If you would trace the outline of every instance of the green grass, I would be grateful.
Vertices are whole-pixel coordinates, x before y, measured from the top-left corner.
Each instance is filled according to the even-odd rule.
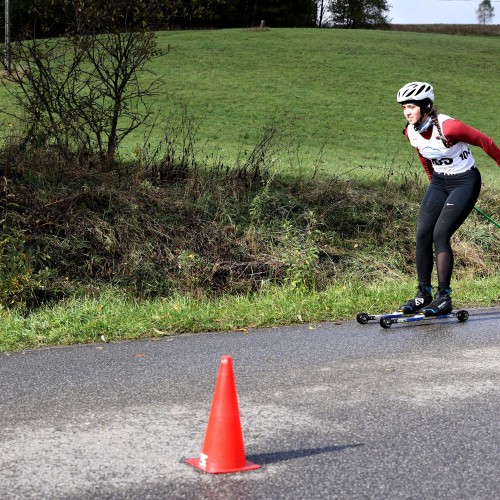
[[[412,296],[414,289],[414,282],[390,281],[371,285],[346,281],[319,292],[276,288],[266,289],[253,296],[224,297],[210,300],[200,300],[179,296],[166,300],[159,299],[145,302],[130,299],[115,291],[104,292],[100,298],[73,299],[53,307],[41,309],[28,317],[0,311],[0,352],[81,343],[102,343],[120,340],[169,336],[178,333],[190,333],[214,331],[239,331],[246,334],[250,328],[306,323],[313,327],[316,322],[334,322],[354,318],[357,312],[364,310],[373,313],[386,312],[397,309],[403,297]],[[458,283],[455,289],[461,300],[454,303],[456,307],[489,307],[495,302],[484,297],[497,297],[500,286],[500,276],[480,280],[464,279]]]
[[[158,33],[161,47],[171,46],[173,50],[155,62],[152,69],[166,78],[165,93],[156,100],[157,109],[165,116],[178,99],[183,99],[200,122],[200,142],[222,147],[224,155],[230,160],[235,158],[239,149],[252,147],[262,125],[273,118],[284,119],[301,145],[300,168],[314,168],[321,147],[326,141],[320,166],[324,173],[351,176],[355,167],[361,176],[373,177],[391,167],[396,168],[409,163],[416,165],[416,156],[400,133],[405,120],[395,100],[396,92],[404,83],[418,79],[433,82],[440,110],[476,127],[500,141],[500,130],[492,90],[497,87],[500,74],[500,37],[461,37],[436,34],[351,30],[273,29],[266,31],[232,30]],[[474,152],[480,165],[491,168],[495,163],[475,147]],[[294,170],[298,167],[298,159],[291,157],[284,168]],[[489,176],[490,168],[484,168],[488,181],[499,187],[498,176]],[[133,149],[142,139],[135,136],[126,147]]]
[[[324,179],[340,177],[348,190],[350,179],[373,186],[373,220],[358,221],[360,230],[378,222],[377,197],[387,197],[386,187],[402,185],[389,182],[392,171],[412,179],[424,176],[415,153],[400,132],[405,121],[395,99],[396,91],[409,80],[426,80],[434,83],[439,109],[483,131],[500,143],[500,128],[495,100],[500,74],[500,38],[382,31],[290,29],[273,29],[266,31],[232,30],[158,33],[160,46],[174,49],[154,62],[151,69],[165,76],[164,92],[155,98],[155,108],[164,120],[184,102],[199,122],[197,158],[211,157],[216,150],[230,164],[234,164],[240,151],[253,148],[263,126],[275,119],[287,129],[288,145],[272,165],[280,173],[309,177],[316,168]],[[358,237],[337,235],[347,247],[360,248],[351,271],[335,280],[322,292],[266,287],[255,294],[198,299],[184,296],[148,301],[133,300],[116,291],[104,292],[96,298],[77,298],[35,311],[25,318],[20,312],[0,310],[0,347],[1,351],[57,345],[168,335],[181,332],[240,330],[299,322],[337,321],[353,318],[358,311],[382,312],[392,309],[414,293],[416,277],[409,275],[402,280],[400,272],[390,273],[402,250],[396,233],[391,243],[382,246],[375,233],[370,241],[361,239],[367,230]],[[453,287],[459,307],[499,305],[500,276],[483,271],[480,257],[473,270],[458,269]],[[500,180],[495,163],[476,147],[472,150],[483,176],[483,209],[499,221]],[[489,241],[485,251],[498,252],[498,232],[476,214],[468,222],[459,243],[459,260],[474,253],[473,241]],[[143,130],[123,143],[123,157],[130,157],[143,142]],[[338,204],[355,217],[365,214],[356,203],[348,207]],[[153,144],[162,138],[164,130],[158,125],[150,139]],[[0,113],[1,125],[7,130],[10,119]],[[401,190],[390,195],[404,200],[408,191]],[[369,205],[365,191],[358,204]],[[384,266],[387,270],[387,280],[379,279]],[[0,101],[9,107],[1,90]],[[398,204],[391,209],[397,218]]]
[[[496,138],[500,137],[500,132],[494,100],[500,74],[500,37],[461,36],[393,31],[355,30],[275,29],[264,31],[232,29],[234,30],[158,32],[159,47],[173,49],[150,64],[150,70],[166,79],[163,91],[153,99],[160,120],[166,119],[183,101],[200,122],[199,143],[209,150],[218,149],[230,163],[234,161],[239,151],[253,146],[263,125],[273,119],[284,120],[301,148],[299,157],[293,151],[283,167],[289,171],[315,168],[321,147],[325,144],[320,165],[324,173],[351,176],[359,170],[359,175],[372,178],[388,168],[416,163],[415,155],[400,133],[405,120],[395,100],[396,91],[406,82],[418,79],[433,82],[437,96],[436,103],[441,111],[456,117]],[[140,130],[123,144],[122,155],[128,158],[143,143],[145,130]],[[475,147],[474,151],[481,166],[493,167],[493,161]],[[163,137],[163,128],[158,125],[149,140],[154,144]],[[498,175],[490,175],[490,168],[484,168],[488,181],[499,185]],[[5,91],[1,89],[2,108],[9,109]],[[0,112],[0,119],[5,129],[10,119]]]

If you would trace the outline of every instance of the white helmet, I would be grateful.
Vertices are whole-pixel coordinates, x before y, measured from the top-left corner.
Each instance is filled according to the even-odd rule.
[[[425,99],[429,99],[432,104],[434,101],[434,91],[432,85],[426,82],[412,82],[407,84],[400,89],[397,94],[397,99],[398,103],[402,103],[410,101],[421,101]]]

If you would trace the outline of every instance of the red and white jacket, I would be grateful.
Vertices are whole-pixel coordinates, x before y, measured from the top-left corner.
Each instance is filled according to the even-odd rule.
[[[500,167],[500,150],[490,137],[458,120],[443,114],[438,114],[437,116],[444,139],[452,144],[450,148],[444,145],[436,126],[432,125],[429,129],[422,133],[417,132],[412,125],[405,127],[405,135],[416,149],[420,160],[429,179],[431,179],[433,171],[445,174],[458,174],[468,170],[474,166],[474,160],[469,145],[481,147]]]

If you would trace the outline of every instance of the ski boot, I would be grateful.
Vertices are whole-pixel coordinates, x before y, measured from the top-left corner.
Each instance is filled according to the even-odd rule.
[[[424,307],[422,311],[425,316],[430,316],[445,315],[451,313],[453,308],[452,306],[451,291],[450,287],[445,289],[439,289],[435,295],[434,300]]]
[[[405,314],[412,314],[416,313],[421,309],[431,303],[433,299],[432,296],[432,287],[428,286],[421,286],[421,285],[417,288],[418,292],[416,297],[410,300],[404,304],[400,306],[401,311]]]

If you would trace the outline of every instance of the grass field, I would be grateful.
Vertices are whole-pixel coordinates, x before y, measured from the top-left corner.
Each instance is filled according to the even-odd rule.
[[[272,29],[263,31],[237,30],[160,32],[157,37],[161,47],[172,49],[151,64],[151,69],[166,80],[162,92],[153,100],[159,122],[147,139],[153,146],[163,138],[167,127],[160,125],[185,105],[198,124],[196,157],[209,166],[223,158],[225,165],[236,165],[240,155],[254,147],[267,123],[276,123],[282,131],[282,146],[268,167],[279,175],[309,179],[317,171],[318,193],[328,195],[328,186],[332,186],[331,207],[323,202],[312,208],[320,216],[321,242],[277,217],[268,231],[252,225],[256,209],[294,214],[295,205],[290,208],[278,204],[287,192],[258,191],[249,207],[255,211],[237,221],[227,205],[215,207],[218,219],[213,218],[214,235],[229,238],[217,245],[251,250],[257,233],[276,235],[277,245],[300,274],[310,272],[303,268],[303,257],[317,257],[318,247],[344,262],[334,266],[340,274],[320,291],[267,286],[255,294],[227,295],[219,298],[173,295],[150,300],[136,300],[116,290],[103,290],[102,296],[78,297],[27,314],[0,308],[0,351],[54,345],[167,335],[180,332],[245,330],[249,327],[353,318],[360,309],[378,312],[393,308],[415,291],[415,280],[404,252],[412,252],[417,199],[426,180],[415,153],[401,133],[405,121],[395,99],[397,90],[410,80],[427,80],[435,86],[437,107],[441,110],[481,130],[500,143],[498,83],[500,79],[500,37],[461,36],[395,31]],[[460,307],[499,305],[500,274],[490,270],[498,260],[498,230],[475,213],[464,227],[457,244],[459,267],[454,285]],[[484,180],[482,201],[491,216],[500,221],[500,170],[480,149],[472,148]],[[210,260],[188,248],[170,249],[190,273],[212,265]],[[147,130],[140,130],[123,144],[121,157],[131,159],[144,144]],[[282,203],[296,202],[306,215],[314,193],[299,192],[297,197]],[[99,234],[109,237],[106,244],[114,245],[112,224],[99,218]],[[137,196],[149,201],[158,195],[146,182]],[[0,122],[5,131],[16,126],[9,117],[0,112]],[[0,90],[1,108],[10,108],[4,90]],[[173,208],[185,201],[182,197],[169,203]],[[303,226],[306,216],[300,213],[295,217]],[[130,213],[130,233],[137,205]],[[288,230],[291,245],[283,244]],[[402,179],[415,184],[413,191]],[[202,199],[195,208],[203,212]],[[351,216],[352,228],[345,228]],[[207,207],[217,200],[207,200]]]
[[[153,99],[160,123],[147,138],[153,145],[164,137],[162,123],[184,103],[199,125],[198,146],[202,152],[222,154],[228,163],[233,163],[241,151],[254,146],[263,126],[273,121],[285,125],[293,141],[290,160],[284,167],[290,171],[320,167],[326,174],[353,175],[353,168],[361,170],[361,175],[372,178],[386,167],[414,165],[416,156],[400,134],[404,120],[395,99],[396,91],[408,81],[423,80],[431,82],[435,88],[437,105],[441,112],[454,116],[496,138],[500,137],[500,126],[497,118],[498,96],[496,91],[500,74],[500,37],[463,36],[395,31],[292,29],[246,30],[227,30],[158,32],[158,44],[167,53],[151,63],[150,70],[166,79],[162,92]],[[122,156],[131,158],[144,141],[145,130],[139,130],[122,145]],[[476,155],[480,165],[491,167],[495,164],[480,151]],[[0,89],[1,109],[12,109],[4,90]],[[5,130],[12,119],[0,112],[0,122]],[[498,176],[490,176],[487,167],[485,171],[488,180],[498,186]]]
[[[395,99],[396,92],[406,81],[428,80],[435,86],[436,103],[441,111],[454,116],[496,138],[500,137],[500,127],[497,116],[497,88],[500,75],[500,37],[463,37],[436,34],[353,30],[273,29],[267,31],[233,30],[159,33],[159,44],[163,47],[171,46],[172,51],[155,62],[153,71],[166,77],[165,93],[156,100],[158,111],[164,114],[182,99],[200,122],[200,142],[221,149],[230,163],[241,149],[254,145],[261,126],[274,119],[287,123],[301,150],[301,168],[314,168],[323,145],[321,171],[352,176],[353,168],[359,168],[362,176],[372,177],[385,168],[415,164],[416,156],[400,134],[404,120]],[[478,151],[477,160],[487,168],[495,165],[490,159]],[[127,146],[130,151],[142,139],[136,135]],[[287,169],[297,167],[298,160],[293,158]],[[498,185],[498,176],[488,176],[488,180]]]

